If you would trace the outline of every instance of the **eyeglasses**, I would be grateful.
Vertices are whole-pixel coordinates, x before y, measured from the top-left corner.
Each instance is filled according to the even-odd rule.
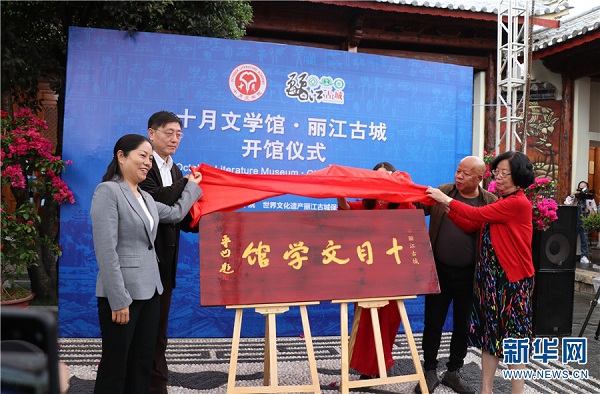
[[[496,169],[497,170],[493,170],[492,173],[493,174],[495,178],[503,178],[508,176],[512,174],[510,173],[504,172],[500,172],[500,171]]]
[[[179,140],[183,138],[184,134],[181,132],[177,132],[171,129],[163,130],[158,129],[154,129],[152,130],[159,131],[165,135],[166,137],[171,138],[175,137]]]

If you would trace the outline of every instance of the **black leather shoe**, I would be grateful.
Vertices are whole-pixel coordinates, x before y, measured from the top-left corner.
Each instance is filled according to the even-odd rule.
[[[436,370],[431,370],[427,371],[424,371],[424,374],[427,386],[429,393],[433,393],[433,392],[440,382],[438,378]],[[422,393],[419,382],[416,384],[414,391],[415,393],[420,394]]]
[[[475,391],[464,378],[463,378],[458,370],[452,372],[446,371],[443,376],[441,382],[442,384],[451,388],[456,392],[460,394],[475,394]]]

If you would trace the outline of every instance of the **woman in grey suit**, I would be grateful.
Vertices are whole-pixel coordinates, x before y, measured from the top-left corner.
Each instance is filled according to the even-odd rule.
[[[201,180],[201,174],[191,174],[179,200],[172,207],[156,202],[149,194],[138,187],[139,183],[144,180],[152,165],[152,146],[146,137],[135,134],[129,134],[120,138],[115,145],[113,158],[101,183],[97,186],[93,196],[90,213],[92,221],[94,247],[99,269],[95,293],[98,298],[98,310],[102,339],[102,353],[95,386],[95,393],[134,393],[145,394],[148,390],[159,317],[159,295],[163,292],[154,245],[158,222],[176,223],[182,220],[191,207],[203,193],[198,185]]]

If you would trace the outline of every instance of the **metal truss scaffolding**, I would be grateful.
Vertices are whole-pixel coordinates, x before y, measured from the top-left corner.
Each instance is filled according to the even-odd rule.
[[[526,151],[526,128],[523,120],[526,113],[528,97],[528,84],[530,56],[530,19],[532,4],[532,0],[498,0],[498,41],[497,56],[498,62],[497,73],[496,137],[495,146],[496,152],[507,150],[515,150]],[[522,130],[519,136],[518,125],[522,125]],[[505,149],[500,149],[504,143]]]

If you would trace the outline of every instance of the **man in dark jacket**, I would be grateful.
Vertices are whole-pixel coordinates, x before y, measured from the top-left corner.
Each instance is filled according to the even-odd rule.
[[[147,175],[146,180],[140,183],[140,187],[151,194],[155,200],[165,204],[172,205],[178,200],[188,180],[173,162],[172,156],[176,151],[183,136],[182,129],[182,122],[176,114],[166,111],[161,111],[152,115],[148,121],[148,135],[153,147],[153,164]],[[179,224],[158,224],[158,231],[155,243],[155,248],[159,261],[159,268],[161,280],[164,290],[160,300],[160,319],[156,345],[149,393],[156,394],[167,394],[168,368],[166,361],[166,356],[168,319],[173,291],[175,287],[180,233],[180,229],[191,231],[187,225],[190,219],[189,214],[187,218]]]
[[[433,392],[440,382],[437,373],[437,358],[443,327],[450,304],[453,300],[453,329],[450,347],[450,353],[447,369],[443,376],[441,383],[462,394],[476,393],[475,391],[460,374],[459,370],[463,365],[467,350],[467,341],[472,301],[475,266],[479,233],[465,233],[446,217],[444,207],[440,205],[420,206],[430,218],[430,236],[440,287],[440,294],[425,295],[425,314],[422,347],[424,355],[424,372],[429,392]],[[485,172],[485,163],[479,157],[469,156],[461,160],[456,170],[454,183],[440,185],[439,189],[450,197],[474,206],[486,205],[496,200],[496,196],[486,191],[479,185]],[[421,393],[420,388],[417,384],[414,392]]]

